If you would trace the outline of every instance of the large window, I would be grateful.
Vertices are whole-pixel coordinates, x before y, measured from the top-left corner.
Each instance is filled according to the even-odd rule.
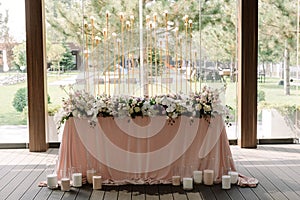
[[[297,1],[259,1],[259,51],[258,58],[259,62],[258,69],[258,127],[258,139],[290,139],[299,138],[299,116],[300,75],[299,60],[299,20],[299,11],[297,8]]]
[[[235,129],[236,97],[236,71],[237,67],[236,56],[237,49],[236,34],[237,18],[236,11],[237,5],[236,1],[221,2],[217,1],[142,1],[122,1],[110,2],[88,1],[77,1],[46,1],[48,82],[48,91],[53,105],[60,105],[59,100],[65,95],[63,90],[59,90],[59,85],[76,83],[74,87],[83,88],[95,95],[105,93],[109,95],[127,94],[135,96],[150,96],[169,93],[188,93],[200,91],[201,87],[206,84],[214,88],[227,87],[226,91],[222,95],[222,100],[233,108],[231,122],[232,126],[228,128],[229,138],[233,139],[237,138]]]
[[[0,91],[1,89],[0,97],[1,101],[0,108],[0,143],[28,143],[27,114],[27,93],[26,70],[26,57],[25,34],[25,16],[24,1],[19,0],[5,1],[1,0],[0,3],[0,75]]]

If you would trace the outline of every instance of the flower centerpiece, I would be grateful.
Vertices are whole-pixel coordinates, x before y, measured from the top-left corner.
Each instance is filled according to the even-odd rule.
[[[70,117],[76,117],[82,119],[87,119],[92,127],[96,125],[97,117],[129,117],[134,118],[138,116],[151,116],[162,115],[166,117],[172,125],[177,117],[183,115],[188,116],[192,119],[196,117],[199,118],[206,118],[214,116],[215,114],[226,115],[225,121],[228,125],[230,107],[222,105],[219,97],[222,92],[224,92],[225,88],[217,89],[214,90],[207,86],[203,86],[199,92],[189,94],[189,95],[180,93],[178,94],[158,95],[153,97],[137,97],[122,95],[111,97],[105,94],[94,97],[94,96],[87,92],[82,90],[75,90],[70,84],[68,92],[63,86],[62,89],[68,94],[68,98],[62,100],[63,104],[61,110],[56,115],[57,127],[60,128],[63,123]]]

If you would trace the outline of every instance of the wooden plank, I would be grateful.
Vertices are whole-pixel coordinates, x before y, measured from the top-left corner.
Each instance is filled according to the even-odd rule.
[[[249,177],[255,177],[255,176],[251,174],[252,165],[251,167],[247,167],[243,166],[242,155],[239,153],[242,151],[240,147],[236,146],[235,147],[231,147],[236,165],[237,171],[242,174]],[[251,188],[251,189],[254,193],[255,195],[254,195],[250,194],[251,197],[249,197],[248,193],[246,194],[242,194],[243,190],[240,190],[239,186],[238,188],[239,192],[247,199],[246,197],[250,198],[254,198],[254,197],[256,194],[256,197],[260,199],[264,199],[269,200],[273,199],[267,191],[263,188],[261,184],[257,184],[259,185],[255,188]],[[230,196],[233,194],[229,193]]]
[[[117,200],[118,198],[118,187],[116,186],[103,186],[103,188],[105,191],[103,199],[108,199],[112,200],[115,199]]]
[[[76,198],[76,200],[85,200],[90,198],[92,191],[92,189],[91,185],[86,184],[84,185],[80,188]]]
[[[290,147],[292,146],[297,147],[298,145],[295,146],[293,145],[290,146],[288,146],[289,148],[284,147],[280,147],[279,146],[280,150],[274,147],[270,147],[270,149],[272,152],[272,154],[276,154],[276,155],[280,154],[280,152],[284,151],[283,155],[280,157],[281,159],[277,161],[280,162],[280,165],[277,165],[279,169],[295,181],[298,182],[300,181],[300,180],[296,177],[300,175],[300,171],[299,158],[300,150],[295,149]]]
[[[1,179],[0,186],[0,199],[4,199],[11,195],[11,194],[14,190],[22,181],[29,173],[29,172],[25,170],[29,168],[27,167],[26,166],[26,162],[28,162],[37,158],[37,155],[23,154],[22,158],[23,157],[25,156],[26,157],[19,162],[21,163],[16,163],[15,167],[10,171]]]
[[[160,200],[168,200],[173,199],[172,190],[172,189],[171,185],[167,184],[161,184],[161,186],[160,184],[158,188],[159,194],[159,196]]]
[[[49,160],[52,160],[56,158],[58,153],[58,149],[54,149],[50,151],[46,151],[48,152],[47,157],[44,160],[42,164],[44,165],[44,169],[45,169],[42,174],[38,177],[37,181],[44,181],[47,179],[45,178],[47,174],[46,169],[46,165]],[[35,200],[48,199],[48,198],[49,196],[49,199],[53,192],[54,191],[46,187],[42,187],[39,191],[34,197]],[[56,196],[60,199],[63,194],[59,195],[58,192],[58,191],[55,192],[51,198],[55,198]],[[45,154],[38,154],[40,155],[44,155],[46,156]]]
[[[263,195],[259,197],[256,194],[251,188],[247,188],[239,187],[235,189],[240,192],[238,193],[242,194],[243,197],[248,200],[248,199],[251,200],[257,200],[263,196]],[[231,191],[228,192],[229,196],[231,196],[234,194],[230,193],[229,192]]]
[[[267,158],[268,156],[263,154],[263,153],[258,154],[258,152],[252,152],[251,149],[244,149],[242,152],[243,157],[243,161],[244,165],[248,166],[252,166],[251,169],[251,174],[260,181],[260,184],[264,187],[265,191],[267,191],[273,199],[278,199],[282,200],[287,199],[285,195],[283,195],[277,187],[269,180],[267,175],[265,173],[264,166],[258,166],[251,163],[253,162],[248,160],[250,159],[257,160],[263,158]],[[254,158],[250,156],[251,154],[255,155],[255,158]]]
[[[47,198],[51,195],[52,191],[53,190],[51,190],[46,187],[42,187],[38,194],[32,199],[36,200],[49,199]]]
[[[121,185],[120,187],[119,185],[118,195],[118,199],[123,200],[123,199],[126,200],[131,200],[131,187],[133,186],[129,185]]]
[[[215,200],[216,198],[212,190],[211,191],[211,186],[206,186],[202,184],[198,184],[194,186],[196,187],[195,188],[198,190],[199,194],[200,195],[202,199],[206,199]]]
[[[53,190],[46,188],[47,189],[53,192],[50,193],[50,196],[46,199],[49,200],[60,200],[64,194],[65,193],[59,190],[60,189],[54,190]]]
[[[61,199],[62,200],[75,200],[78,194],[79,190],[79,188],[77,188],[71,187],[70,191],[66,192],[65,191]]]
[[[211,188],[215,195],[216,199],[223,200],[228,200],[226,199],[230,200],[230,198],[226,191],[227,190],[223,190],[222,191],[221,186],[220,184],[216,185],[215,185],[211,187]]]
[[[132,185],[132,189],[131,194],[132,194],[131,196],[132,200],[142,200],[142,199],[144,200],[145,198],[145,186],[143,185]]]
[[[41,180],[45,180],[45,164],[49,158],[54,159],[57,155],[58,150],[56,149],[49,151],[45,154],[41,154],[31,153],[27,150],[15,151],[0,150],[0,157],[4,158],[9,155],[10,157],[9,162],[0,160],[8,165],[1,165],[1,170],[5,168],[9,171],[0,176],[0,191],[1,199],[20,199],[24,200],[33,199],[62,199],[66,200],[85,199],[118,199],[122,200],[130,199],[133,193],[133,198],[142,199],[158,199],[162,200],[179,199],[226,199],[226,197],[232,199],[264,199],[299,199],[299,194],[298,196],[300,176],[299,172],[293,170],[299,163],[299,157],[300,145],[276,145],[278,146],[270,145],[266,146],[258,146],[258,149],[244,149],[232,147],[233,156],[237,164],[238,171],[244,175],[257,178],[260,182],[256,188],[244,188],[233,185],[230,190],[222,190],[221,185],[207,186],[202,184],[198,185],[194,185],[194,190],[190,191],[186,191],[182,190],[182,186],[176,187],[169,185],[141,185],[135,187],[132,191],[131,185],[117,186],[104,186],[104,190],[92,190],[91,185],[86,185],[81,188],[74,188],[69,192],[62,192],[59,190],[51,190],[45,187],[36,187]],[[19,180],[19,186],[15,183]],[[9,184],[13,187],[9,189]],[[6,195],[3,195],[4,190]]]
[[[193,186],[193,190],[186,191],[187,196],[189,200],[200,200],[204,198],[200,195],[197,185],[199,184],[194,184]]]
[[[2,149],[1,151],[0,150],[2,156],[3,154],[3,156],[0,161],[0,165],[2,166],[0,169],[0,180],[10,171],[13,169],[13,166],[16,166],[17,163],[21,162],[22,159],[25,159],[26,156],[23,156],[21,155],[26,153],[25,151],[27,150],[17,150],[16,152],[6,151],[2,153]],[[28,153],[28,150],[27,151]]]
[[[6,199],[16,200],[14,199],[21,199],[21,198],[26,192],[29,194],[30,192],[27,192],[28,191],[30,187],[45,169],[43,164],[41,164],[43,160],[48,157],[46,157],[36,156],[36,158],[27,164],[27,165],[22,172],[18,174],[19,175],[15,178],[16,180],[14,185],[11,181],[9,188],[13,188],[15,184],[14,192]],[[34,187],[37,188],[37,182]],[[35,164],[30,164],[32,163],[37,163]]]
[[[231,200],[232,199],[236,199],[240,200],[247,199],[247,200],[254,199],[258,199],[254,193],[250,198],[248,198],[244,197],[240,191],[239,190],[237,185],[233,185],[232,183],[231,188],[230,190],[226,190],[227,193]]]
[[[145,191],[146,199],[149,200],[159,200],[159,191],[158,187],[160,186],[156,185],[146,185],[145,187]]]
[[[269,161],[264,161],[258,160],[257,163],[258,164],[261,166],[259,169],[266,177],[266,178],[270,180],[275,187],[288,199],[295,199],[300,198],[300,196],[295,193],[291,188],[289,185],[289,184],[293,184],[291,182],[287,183],[286,183],[282,180],[282,176],[284,176],[284,173],[280,173],[279,177],[278,174],[274,172],[274,166],[278,165],[278,159],[284,159],[284,157],[279,158],[277,153],[276,157],[273,157],[272,151],[266,151],[266,157],[268,154]]]
[[[102,190],[93,190],[91,195],[90,200],[102,200],[104,196],[104,191]]]
[[[184,200],[188,199],[188,198],[185,191],[182,189],[182,186],[172,186],[172,191],[174,200]]]

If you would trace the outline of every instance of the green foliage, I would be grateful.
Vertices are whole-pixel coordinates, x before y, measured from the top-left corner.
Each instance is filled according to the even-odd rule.
[[[25,88],[21,88],[19,89],[18,89],[14,97],[13,102],[13,104],[12,102],[14,108],[19,112],[23,112],[24,109],[27,105],[27,89]]]
[[[8,20],[9,22],[9,17],[8,10],[5,10],[5,14],[1,12],[0,13],[0,40],[3,42],[8,42],[8,39],[10,39],[9,31]],[[1,2],[0,5],[1,7]]]
[[[69,47],[66,46],[66,44],[64,44],[65,51],[62,56],[60,63],[60,67],[61,66],[63,70],[73,70],[75,67],[73,56]]]
[[[148,51],[148,56],[147,61],[151,66],[150,71],[151,69],[151,73],[149,70],[149,75],[155,76],[157,74],[159,76],[160,76],[162,72],[163,64],[160,62],[164,62],[160,59],[159,50],[157,49],[152,48],[151,51],[149,48]]]
[[[296,35],[297,7],[295,7],[295,3],[293,1],[271,0],[264,0],[259,2],[259,30],[259,62],[272,62],[274,63],[282,61],[284,49],[286,48],[290,51],[293,52],[296,45]],[[294,63],[295,61],[295,55],[291,53],[291,62]],[[269,11],[272,10],[272,12]]]
[[[265,92],[261,90],[258,90],[257,100],[258,102],[265,101],[266,100],[265,96]]]
[[[26,110],[28,105],[28,101],[27,103],[28,97],[27,88],[21,88],[17,90],[14,96],[12,104],[16,111],[20,112],[24,112],[24,110]],[[47,100],[48,104],[51,104],[51,99],[49,94],[47,97]]]
[[[21,67],[27,65],[26,60],[26,43],[24,42],[20,44],[15,46],[13,49],[13,61],[15,65],[16,69],[21,71]]]

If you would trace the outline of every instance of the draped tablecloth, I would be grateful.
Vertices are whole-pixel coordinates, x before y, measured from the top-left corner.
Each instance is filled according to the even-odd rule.
[[[90,127],[88,120],[75,118],[71,118],[67,120],[65,125],[60,148],[57,171],[64,170],[73,167],[81,167],[84,179],[88,169],[95,169],[101,174],[104,184],[147,184],[170,183],[173,175],[179,175],[182,177],[191,177],[194,170],[214,169],[215,175],[215,182],[220,182],[223,174],[230,170],[235,170],[235,168],[226,133],[224,121],[221,116],[216,116],[209,118],[192,118],[185,116],[181,116],[173,121],[168,120],[162,116],[156,116],[154,117],[119,118],[107,117],[99,117],[95,127]]]

